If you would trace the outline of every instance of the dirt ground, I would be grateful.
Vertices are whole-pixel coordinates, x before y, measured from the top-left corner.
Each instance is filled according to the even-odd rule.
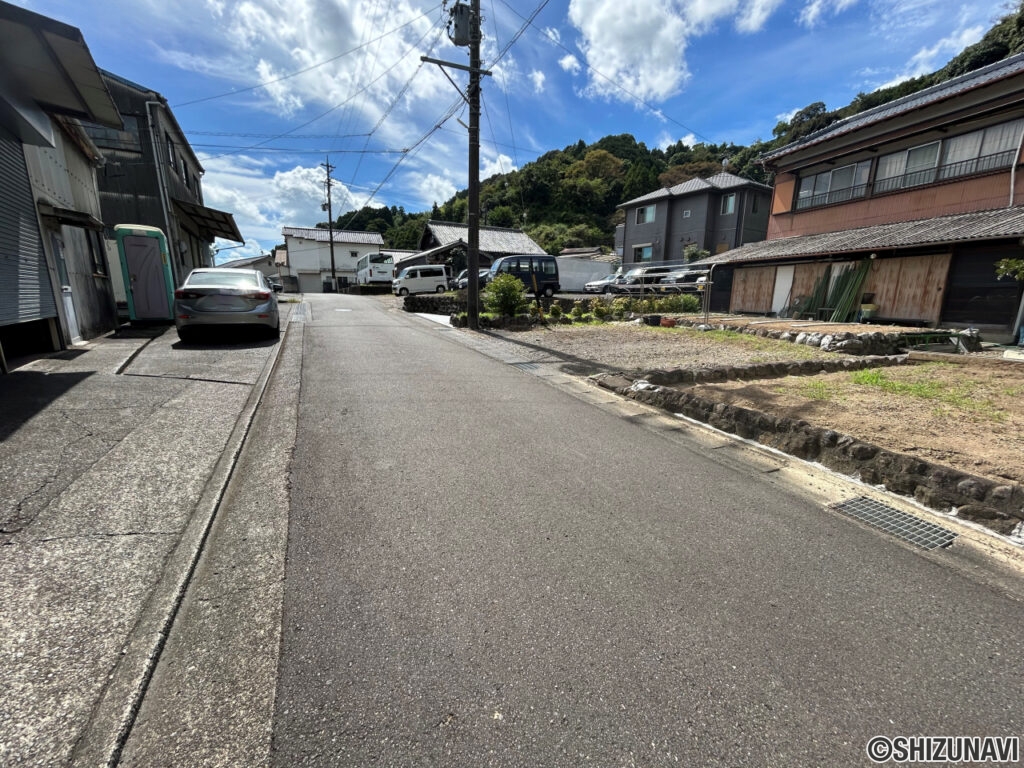
[[[1024,364],[989,356],[948,356],[957,362],[931,362],[872,370],[868,373],[842,373],[747,382],[700,385],[692,391],[707,398],[773,414],[803,419],[817,426],[845,433],[888,449],[917,456],[977,475],[1024,483]],[[565,370],[579,375],[613,370],[634,372],[678,367],[709,368],[743,363],[842,357],[810,347],[730,332],[702,332],[687,328],[661,329],[622,323],[568,326],[517,332],[495,332],[527,349],[565,360]]]

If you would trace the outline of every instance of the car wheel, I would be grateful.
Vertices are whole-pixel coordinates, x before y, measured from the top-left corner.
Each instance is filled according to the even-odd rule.
[[[409,291],[405,288],[401,288],[399,291],[399,295],[404,297],[405,296],[409,295]]]
[[[439,285],[438,284],[436,291],[436,293],[441,294],[439,293],[444,293],[446,290],[445,286]]]
[[[612,293],[614,289],[610,286],[605,286],[603,290],[603,293],[608,294]]]
[[[186,327],[179,327],[177,330],[177,334],[181,342],[186,343],[191,343],[195,341],[197,337],[195,328]]]
[[[554,294],[554,289],[549,286],[548,286],[543,289],[543,292],[544,296],[549,298],[553,296]]]

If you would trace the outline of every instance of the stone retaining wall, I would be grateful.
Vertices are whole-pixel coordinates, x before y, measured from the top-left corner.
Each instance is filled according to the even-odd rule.
[[[605,374],[593,377],[598,384],[623,396],[685,416],[809,461],[814,461],[838,472],[856,477],[870,485],[882,485],[891,492],[912,497],[927,507],[946,512],[955,509],[959,517],[975,521],[1003,534],[1010,534],[1024,518],[1024,487],[972,475],[911,456],[890,451],[832,430],[818,428],[805,421],[773,416],[749,409],[708,400],[686,391],[656,384],[657,375],[634,379],[622,374]],[[739,377],[735,369],[714,374],[720,380]],[[821,369],[821,362],[814,362],[815,368]]]

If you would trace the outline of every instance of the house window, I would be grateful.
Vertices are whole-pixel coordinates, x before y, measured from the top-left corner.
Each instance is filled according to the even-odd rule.
[[[653,255],[652,245],[648,244],[647,245],[637,246],[633,247],[633,262],[648,262],[652,261]]]
[[[1024,124],[1024,120],[1017,120],[918,146],[879,157],[874,186],[874,192],[885,192],[1012,166]]]
[[[759,207],[759,196],[755,194],[752,196],[751,209],[751,213],[758,213]]]
[[[355,260],[358,260],[359,256],[359,255],[358,251],[356,251],[352,250],[351,252],[350,250],[350,257]]]
[[[721,215],[731,215],[735,213],[736,195],[734,192],[726,195],[721,198]]]
[[[100,233],[92,230],[86,230],[85,233],[92,266],[92,273],[99,275],[106,275],[108,272]]]
[[[636,215],[635,220],[636,224],[652,223],[655,219],[655,206],[651,205],[641,207],[636,210]]]
[[[683,213],[683,218],[690,218],[691,216],[691,211],[689,210],[684,210]]]
[[[831,170],[801,178],[798,192],[797,207],[799,209],[840,202],[865,196],[872,161],[863,161]]]
[[[174,144],[169,134],[165,134],[169,167],[176,169],[176,157],[175,155]]]

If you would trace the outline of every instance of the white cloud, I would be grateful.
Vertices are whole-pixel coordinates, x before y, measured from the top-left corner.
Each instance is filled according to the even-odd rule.
[[[496,158],[485,160],[480,170],[480,179],[485,180],[497,174],[506,174],[517,169],[510,157],[504,154],[499,154]]]
[[[782,4],[785,0],[748,0],[741,8],[736,20],[736,27],[740,32],[753,33],[761,30],[767,22],[770,17]]]
[[[805,5],[799,16],[799,22],[806,27],[813,27],[822,21],[825,16],[830,15],[835,16],[847,10],[857,4],[858,0],[810,0]]]
[[[433,173],[425,173],[415,172],[408,174],[405,180],[410,189],[428,210],[433,203],[441,204],[450,198],[456,193],[457,189],[451,178],[446,177]]]
[[[544,92],[545,83],[546,77],[544,73],[535,69],[529,74],[530,79],[533,84],[535,92],[539,94]]]
[[[901,73],[877,88],[882,88],[894,86],[906,80],[934,72],[942,67],[952,58],[968,46],[978,42],[984,34],[985,29],[979,26],[960,30],[929,47],[920,50],[909,60]]]
[[[663,151],[678,142],[682,142],[685,146],[692,147],[698,143],[697,137],[692,133],[686,135],[678,138],[666,132],[662,132],[657,138],[656,146]]]
[[[577,57],[571,54],[567,54],[559,60],[559,66],[565,71],[574,74],[578,74],[582,68],[580,63]]]
[[[652,4],[644,0],[570,0],[569,18],[582,35],[580,45],[590,69],[600,74],[591,78],[587,90],[589,94],[610,99],[656,101],[665,100],[678,93],[689,76],[684,54],[690,27],[675,2]]]
[[[543,31],[546,36],[553,41],[560,43],[561,41],[561,35],[558,29],[553,27],[546,27]]]

